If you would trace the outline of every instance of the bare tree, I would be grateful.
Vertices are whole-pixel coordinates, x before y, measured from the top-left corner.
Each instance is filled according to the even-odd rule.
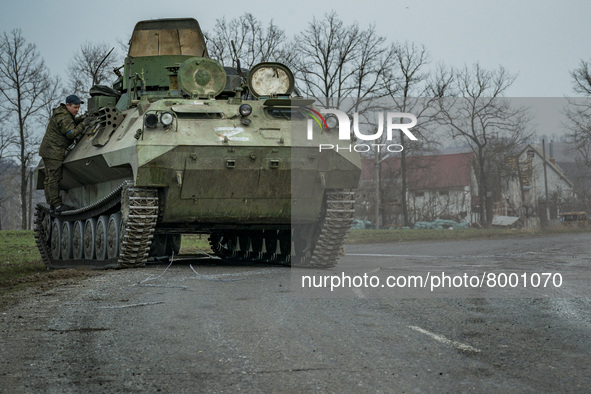
[[[0,39],[0,98],[1,96],[0,106],[7,115],[9,124],[15,126],[11,133],[14,139],[14,153],[20,168],[21,223],[24,230],[27,226],[27,183],[30,172],[28,168],[32,163],[32,159],[36,157],[39,135],[33,132],[37,127],[36,121],[40,112],[47,104],[47,98],[46,93],[55,82],[50,77],[47,69],[34,44],[28,43],[23,37],[20,29],[16,29],[8,33],[3,33]]]
[[[591,167],[579,156],[575,156],[575,164],[567,172],[567,176],[573,181],[573,190],[576,196],[576,201],[573,202],[573,210],[578,210],[590,212],[591,210]]]
[[[305,30],[295,38],[295,51],[298,56],[295,60],[294,66],[298,72],[296,76],[300,83],[304,95],[320,99],[322,104],[343,109],[342,104],[346,99],[353,98],[353,111],[368,110],[362,106],[366,101],[386,96],[387,71],[393,59],[392,49],[387,46],[386,38],[377,34],[373,25],[363,31],[356,23],[346,26],[333,11],[320,20],[313,19]]]
[[[6,181],[11,178],[11,174],[8,174],[4,169],[10,163],[6,158],[8,150],[14,142],[14,139],[9,130],[5,126],[8,119],[8,114],[0,112],[0,230],[2,230],[2,217],[6,210],[4,206],[9,199],[8,189],[5,185]]]
[[[63,87],[59,76],[52,79],[50,84],[47,89],[43,91],[42,95],[43,109],[39,113],[39,120],[43,125],[47,125],[53,113],[53,110],[58,107],[61,102],[70,94]]]
[[[0,112],[0,161],[7,158],[6,157],[9,148],[14,142],[14,136],[10,134],[10,130],[6,126],[9,119],[9,113],[4,113]]]
[[[409,165],[413,163],[421,163],[421,161],[407,161],[408,156],[420,156],[432,151],[437,144],[435,128],[438,124],[438,100],[444,94],[452,79],[452,72],[442,65],[438,66],[432,77],[426,68],[430,62],[429,54],[423,45],[406,42],[393,44],[394,62],[386,79],[390,82],[386,85],[389,97],[392,101],[395,109],[403,113],[411,113],[416,116],[419,121],[413,129],[413,133],[418,140],[414,141],[406,139],[403,130],[398,131],[401,144],[405,141],[404,148],[400,153],[400,175],[401,183],[399,200],[401,204],[402,221],[405,226],[410,225],[408,205],[407,201]]]
[[[9,191],[5,184],[8,179],[10,179],[12,174],[8,174],[4,169],[9,162],[6,158],[6,154],[10,146],[14,143],[14,139],[12,135],[10,135],[9,131],[3,127],[8,117],[7,114],[1,114],[0,117],[0,138],[0,230],[2,230],[2,217],[5,213],[6,210],[4,206],[6,202],[10,199]]]
[[[228,21],[224,18],[217,20],[212,33],[206,33],[209,56],[219,61],[223,66],[236,67],[239,60],[241,66],[248,69],[261,62],[277,61],[289,65],[294,55],[286,50],[287,39],[284,31],[270,21],[266,28],[256,17],[248,12],[239,17]],[[232,42],[234,42],[236,53],[232,47]]]
[[[128,54],[131,40],[128,38],[125,40],[119,37],[116,41],[119,48],[119,53],[123,54],[124,58]],[[122,65],[123,61],[121,61]],[[124,59],[119,59],[122,60]]]
[[[575,92],[587,97],[591,97],[591,60],[587,61],[581,60],[578,68],[570,73],[572,78],[573,84],[573,89]]]
[[[315,98],[321,106],[328,108],[337,108],[350,115],[357,114],[352,127],[371,129],[363,134],[373,134],[376,123],[376,114],[382,113],[387,105],[383,100],[388,94],[392,85],[390,69],[395,60],[394,48],[387,43],[386,37],[378,35],[373,24],[363,30],[356,22],[348,26],[333,12],[325,15],[321,20],[313,19],[304,31],[295,37],[294,46],[297,57],[294,62],[294,67],[297,71],[296,78],[304,96]],[[375,202],[373,206],[376,213],[374,226],[380,226],[381,189],[380,180],[380,155],[375,147],[367,154],[374,158],[375,173],[373,182]]]
[[[456,72],[455,85],[457,97],[441,100],[442,123],[447,126],[451,138],[464,140],[475,154],[478,170],[479,206],[480,224],[491,226],[493,213],[494,187],[502,173],[499,169],[507,163],[507,158],[516,155],[515,151],[532,134],[527,128],[528,117],[525,108],[515,108],[502,96],[515,80],[516,76],[511,74],[501,66],[492,71],[484,69],[478,63]]]
[[[591,171],[591,60],[587,61],[581,60],[578,68],[571,72],[571,76],[573,84],[573,91],[584,97],[568,98],[568,104],[564,111],[567,120],[565,126],[569,131],[568,136],[568,140],[573,146],[572,151],[576,165],[570,174],[575,184],[575,191],[579,200],[579,204],[586,210],[589,210],[591,206],[591,182],[589,182]]]
[[[14,160],[6,159],[0,161],[0,229],[19,229],[21,225],[20,216],[13,213],[20,207],[19,199],[19,193],[20,189],[19,180],[19,169]]]
[[[568,106],[565,111],[568,120],[566,126],[570,130],[569,139],[574,145],[574,150],[585,165],[591,166],[591,104],[588,98],[591,97],[591,76],[590,65],[591,61],[585,61],[581,60],[579,67],[570,73],[573,81],[573,91],[583,96],[585,98],[573,98],[569,99]]]
[[[99,84],[108,84],[115,81],[116,77],[112,70],[120,63],[115,48],[110,49],[105,43],[97,43],[85,42],[75,54],[68,66],[69,79],[68,83],[71,94],[80,94],[87,93],[92,86]]]
[[[438,219],[452,217],[450,210],[453,205],[457,205],[457,201],[458,197],[447,191],[428,190],[430,191],[420,192],[424,195],[420,198],[415,195],[410,196],[409,203],[412,207],[413,222],[422,221],[430,222]],[[456,219],[455,217],[450,220]]]

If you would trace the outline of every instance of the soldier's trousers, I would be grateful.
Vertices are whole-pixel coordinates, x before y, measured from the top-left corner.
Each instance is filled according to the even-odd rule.
[[[45,168],[44,191],[45,197],[48,204],[54,207],[61,205],[62,203],[59,186],[62,179],[63,174],[62,167],[62,161],[60,160],[49,159],[43,158]]]

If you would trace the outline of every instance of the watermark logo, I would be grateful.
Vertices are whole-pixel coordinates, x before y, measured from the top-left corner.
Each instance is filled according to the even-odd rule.
[[[349,116],[343,111],[336,109],[320,109],[319,112],[306,108],[312,119],[308,119],[307,128],[307,140],[313,140],[313,119],[316,121],[322,130],[324,126],[328,130],[327,122],[321,114],[332,114],[338,119],[338,139],[351,141],[352,137],[351,130],[356,138],[365,141],[383,141],[384,125],[386,132],[386,143],[375,144],[359,143],[354,145],[352,144],[344,147],[332,144],[319,144],[319,151],[331,149],[355,151],[356,152],[367,152],[375,148],[379,151],[383,148],[389,152],[399,152],[403,150],[403,146],[399,144],[391,144],[395,130],[399,130],[412,141],[416,141],[417,137],[409,130],[417,124],[417,119],[412,113],[390,112],[386,112],[384,123],[384,112],[379,112],[375,133],[371,134],[362,134],[359,127],[359,112],[353,113],[353,127],[351,128],[351,122]],[[403,119],[410,119],[409,123],[402,123]]]
[[[327,132],[329,129],[327,123],[324,117],[319,112],[309,108],[303,108],[306,112],[312,119],[308,120],[308,139],[311,140],[311,138],[312,120],[313,118],[319,126],[322,131],[323,127]]]

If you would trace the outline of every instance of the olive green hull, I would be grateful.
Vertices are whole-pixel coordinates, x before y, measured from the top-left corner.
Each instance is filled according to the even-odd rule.
[[[207,232],[217,229],[261,229],[288,226],[293,222],[314,222],[321,216],[323,197],[326,189],[355,189],[360,172],[357,165],[333,151],[319,153],[313,148],[277,148],[245,146],[239,147],[213,146],[179,146],[170,150],[139,167],[134,175],[131,164],[125,166],[109,167],[102,156],[66,162],[62,187],[67,188],[66,201],[76,206],[86,206],[103,197],[127,179],[135,179],[135,186],[157,187],[162,195],[158,227],[174,232]],[[94,177],[85,177],[85,169],[93,167]]]
[[[306,159],[292,158],[290,148],[270,149],[266,147],[178,147],[139,168],[136,180],[136,186],[156,186],[166,190],[160,224],[165,227],[195,228],[255,226],[262,228],[267,225],[290,224],[293,219],[299,221],[315,221],[320,217],[325,188],[356,188],[359,171],[357,167],[334,153],[327,153],[321,158],[310,148],[298,151],[298,156]],[[335,161],[339,161],[341,170],[330,170],[330,177],[324,176]],[[292,164],[297,164],[297,169],[292,169]],[[323,179],[330,179],[329,184]]]
[[[74,208],[65,210],[40,204],[36,212],[36,235],[39,248],[48,267],[65,266],[72,264],[132,267],[144,264],[148,257],[167,256],[178,251],[181,233],[209,233],[213,253],[218,257],[289,262],[294,255],[296,264],[327,267],[334,266],[354,213],[353,189],[357,187],[360,171],[360,155],[353,150],[349,136],[333,122],[325,120],[314,106],[314,100],[301,98],[295,90],[293,73],[280,63],[259,63],[249,71],[227,68],[207,56],[204,39],[196,20],[185,18],[143,21],[136,24],[122,71],[113,87],[95,86],[91,88],[84,134],[74,142],[63,163],[62,201]],[[44,169],[41,163],[36,172],[38,189],[43,189]]]
[[[123,120],[114,129],[83,137],[64,160],[64,177],[61,187],[65,190],[64,201],[75,207],[89,206],[110,193],[125,181],[132,181],[135,186],[158,188],[160,196],[158,228],[173,232],[207,232],[213,229],[234,228],[275,228],[295,222],[316,222],[322,217],[325,190],[356,189],[360,172],[360,156],[347,150],[319,150],[320,144],[340,144],[336,132],[321,132],[315,123],[313,140],[306,139],[306,122],[289,120],[271,116],[263,101],[247,101],[252,107],[251,124],[244,126],[236,115],[238,105],[226,101],[206,100],[197,101],[177,98],[173,100],[143,101],[122,113]],[[144,125],[144,115],[157,111],[170,111],[171,107],[175,112],[175,122],[169,128],[159,125],[150,129]],[[42,188],[43,171],[39,171],[38,188]],[[213,118],[203,119],[200,111],[204,111]]]

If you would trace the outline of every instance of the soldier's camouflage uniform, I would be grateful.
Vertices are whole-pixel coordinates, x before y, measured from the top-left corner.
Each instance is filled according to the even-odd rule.
[[[75,118],[67,109],[65,104],[60,104],[60,106],[54,109],[39,150],[39,154],[43,159],[45,167],[45,171],[44,190],[47,203],[54,207],[60,206],[62,202],[59,190],[59,185],[62,179],[62,164],[65,157],[66,148],[80,135],[84,132],[85,126],[79,118]]]

